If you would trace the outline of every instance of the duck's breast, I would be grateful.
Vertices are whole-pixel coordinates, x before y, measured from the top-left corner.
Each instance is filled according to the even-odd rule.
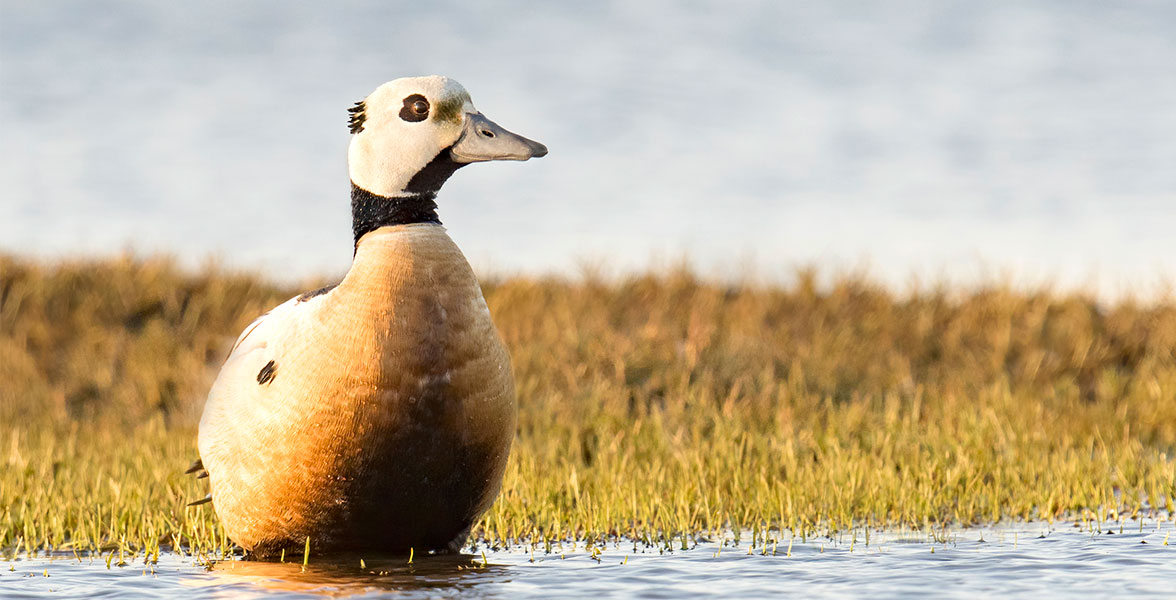
[[[313,298],[293,299],[271,312],[241,339],[210,392],[200,430],[200,454],[210,475],[214,506],[233,539],[247,548],[313,536],[323,544],[341,546],[443,545],[484,511],[496,495],[514,431],[515,409],[510,363],[468,262],[439,226],[414,225],[379,229],[362,238],[351,272],[337,288]]]

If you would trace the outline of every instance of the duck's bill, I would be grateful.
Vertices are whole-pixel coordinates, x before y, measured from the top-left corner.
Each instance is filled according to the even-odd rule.
[[[543,144],[526,138],[505,129],[488,119],[480,113],[466,113],[466,121],[462,135],[450,150],[454,160],[461,163],[467,163],[497,160],[517,160],[521,161],[545,156],[549,150]]]

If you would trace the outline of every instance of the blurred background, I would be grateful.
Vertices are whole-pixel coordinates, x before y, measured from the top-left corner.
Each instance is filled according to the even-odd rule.
[[[446,74],[463,83],[487,117],[550,146],[550,156],[530,163],[477,166],[460,171],[441,192],[439,214],[476,268],[497,273],[575,272],[590,263],[612,274],[687,259],[704,274],[788,280],[797,265],[856,270],[901,289],[913,282],[971,283],[1001,278],[1092,289],[1104,296],[1154,293],[1176,278],[1176,6],[1163,2],[1028,1],[784,2],[447,3],[337,2],[3,2],[0,7],[0,251],[44,257],[168,253],[193,266],[212,258],[282,280],[342,274],[351,260],[346,108],[386,80],[407,75]]]

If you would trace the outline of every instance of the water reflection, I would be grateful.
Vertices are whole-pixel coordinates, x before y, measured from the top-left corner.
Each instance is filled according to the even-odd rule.
[[[193,585],[206,589],[211,586],[226,591],[225,597],[233,596],[235,591],[247,589],[254,593],[261,591],[303,594],[326,597],[336,597],[396,592],[400,593],[425,592],[428,597],[470,595],[477,585],[492,582],[501,583],[509,581],[506,566],[486,562],[483,557],[469,554],[416,556],[410,564],[406,555],[365,556],[348,554],[322,558],[313,558],[305,568],[300,562],[273,562],[230,560],[216,562],[209,567],[207,575],[191,581]]]
[[[405,556],[313,556],[304,571],[300,558],[284,563],[226,560],[205,567],[188,554],[162,553],[157,564],[146,564],[142,556],[127,557],[126,566],[106,566],[110,554],[0,557],[0,598],[113,597],[182,598],[301,598],[344,597],[451,598],[508,596],[512,598],[615,597],[774,597],[789,593],[812,598],[877,597],[932,598],[953,597],[1116,598],[1172,598],[1171,581],[1176,580],[1176,523],[1166,514],[1156,518],[1074,523],[1008,522],[989,527],[934,530],[844,531],[825,536],[791,539],[787,534],[776,542],[749,547],[749,534],[736,544],[730,535],[681,551],[625,542],[592,548],[559,548],[549,554],[524,547],[494,552],[487,549],[485,568],[482,555],[418,556],[410,566]]]

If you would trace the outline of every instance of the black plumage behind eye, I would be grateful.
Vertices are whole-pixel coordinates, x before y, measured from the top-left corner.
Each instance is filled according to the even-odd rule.
[[[400,118],[408,122],[419,122],[427,119],[430,106],[428,101],[423,95],[417,94],[413,94],[403,99],[403,106],[399,113]]]

